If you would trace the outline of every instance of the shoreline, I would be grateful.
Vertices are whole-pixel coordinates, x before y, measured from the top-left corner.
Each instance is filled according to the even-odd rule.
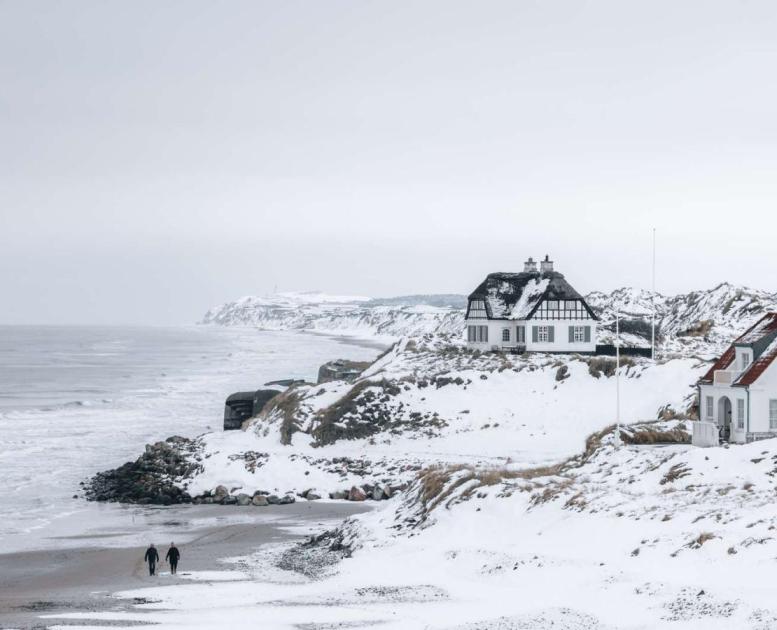
[[[247,508],[224,506],[173,506],[165,509],[171,519],[184,516],[179,525],[191,523],[190,527],[172,527],[166,533],[170,539],[163,539],[160,532],[154,533],[154,542],[159,550],[161,559],[156,576],[149,576],[143,558],[145,546],[99,547],[102,533],[83,536],[84,543],[94,541],[94,545],[16,552],[0,554],[0,628],[39,628],[55,623],[54,619],[41,620],[39,616],[78,612],[95,612],[128,608],[138,602],[118,600],[112,593],[148,587],[192,583],[186,574],[201,571],[239,571],[235,566],[223,562],[224,558],[247,556],[264,544],[302,541],[310,533],[319,533],[351,515],[366,511],[370,506],[341,502],[299,502],[294,504],[251,509],[249,519],[245,520]],[[163,557],[171,540],[176,542],[182,553],[178,576],[171,576]],[[243,518],[241,522],[226,522],[231,515]]]

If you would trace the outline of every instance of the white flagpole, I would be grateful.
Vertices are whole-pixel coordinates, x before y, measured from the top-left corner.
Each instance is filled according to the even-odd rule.
[[[651,336],[651,359],[655,362],[655,322],[656,316],[655,295],[656,285],[655,287],[656,264],[656,229],[653,227],[653,241],[652,264],[652,291],[651,295],[652,313]]]
[[[616,337],[615,341],[616,351],[616,430],[614,442],[616,448],[621,446],[620,427],[620,342],[619,321],[620,319],[619,310],[616,310]]]

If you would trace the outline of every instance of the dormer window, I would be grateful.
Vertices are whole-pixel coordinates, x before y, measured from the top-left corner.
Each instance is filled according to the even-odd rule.
[[[751,362],[751,356],[749,352],[746,351],[741,353],[740,358],[740,369],[743,371],[747,369]]]

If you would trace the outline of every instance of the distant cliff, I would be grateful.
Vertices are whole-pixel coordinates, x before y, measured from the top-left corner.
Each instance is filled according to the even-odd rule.
[[[466,297],[457,295],[424,295],[379,299],[345,296],[333,296],[317,293],[284,293],[263,297],[247,297],[215,307],[205,314],[202,323],[230,326],[253,326],[266,330],[307,330],[339,334],[390,337],[417,336],[429,333],[461,333],[463,326],[463,317]]]

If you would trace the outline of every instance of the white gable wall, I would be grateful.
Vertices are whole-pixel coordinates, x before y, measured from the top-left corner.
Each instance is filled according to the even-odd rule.
[[[773,362],[761,375],[755,383],[749,386],[750,398],[750,432],[756,437],[768,437],[763,434],[777,434],[777,429],[771,429],[769,419],[769,401],[773,399],[777,400],[777,362]]]

